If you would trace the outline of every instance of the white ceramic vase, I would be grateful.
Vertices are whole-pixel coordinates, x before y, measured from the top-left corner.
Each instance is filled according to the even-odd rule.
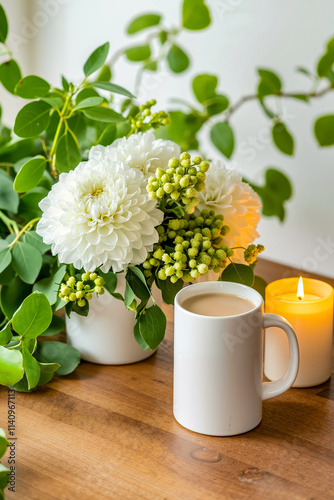
[[[145,350],[141,348],[135,340],[133,330],[135,322],[135,315],[133,311],[128,311],[122,302],[116,299],[106,292],[105,294],[98,297],[95,294],[90,301],[89,306],[89,315],[84,317],[72,312],[70,319],[66,317],[67,342],[80,351],[82,359],[91,362],[100,364],[113,365],[129,364],[144,360],[154,354],[155,350]],[[116,291],[124,295],[125,287],[125,275],[124,273],[117,276],[118,282]],[[157,289],[154,297],[159,306],[161,299]]]

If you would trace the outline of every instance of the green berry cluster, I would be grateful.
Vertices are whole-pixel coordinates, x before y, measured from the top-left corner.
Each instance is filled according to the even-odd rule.
[[[190,282],[211,270],[217,272],[226,267],[228,258],[233,254],[233,250],[224,245],[222,237],[228,233],[229,227],[224,225],[222,215],[215,215],[214,211],[203,210],[199,216],[190,215],[189,220],[181,219],[170,219],[166,227],[162,225],[157,228],[159,235],[159,242],[153,247],[153,252],[149,254],[143,265],[145,277],[150,277],[155,273],[161,281],[169,278],[172,283],[176,283],[180,279],[186,282]]]
[[[94,273],[85,272],[81,275],[81,279],[77,281],[76,277],[65,275],[64,280],[61,284],[60,287],[59,297],[67,303],[70,302],[76,302],[79,307],[84,307],[88,301],[92,298],[92,293],[96,293],[100,295],[104,294],[105,291],[104,286],[105,282],[103,278]]]
[[[250,265],[251,265],[255,264],[259,253],[263,252],[265,248],[264,247],[263,245],[259,244],[258,245],[250,244],[244,252],[244,258],[246,262]]]
[[[131,117],[131,133],[144,132],[152,128],[155,129],[159,128],[160,126],[164,126],[169,124],[169,115],[165,111],[161,111],[152,113],[151,108],[156,104],[156,100],[152,99],[144,104],[140,105],[138,113],[133,117]]]
[[[205,186],[206,173],[209,168],[209,163],[205,161],[200,157],[195,157],[191,162],[191,157],[189,153],[185,152],[181,154],[180,159],[175,158],[171,158],[168,163],[168,169],[164,170],[160,168],[157,169],[155,177],[151,177],[148,182],[147,190],[151,199],[156,199],[163,202],[164,206],[176,204],[182,207],[186,214],[192,214],[198,202],[197,193],[203,190]]]

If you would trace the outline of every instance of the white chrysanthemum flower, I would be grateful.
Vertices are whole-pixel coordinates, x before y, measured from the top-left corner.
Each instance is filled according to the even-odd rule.
[[[73,265],[78,269],[83,268],[87,271],[94,271],[99,265],[105,273],[112,267],[114,272],[124,271],[129,264],[137,265],[144,262],[149,251],[153,250],[153,244],[158,241],[158,233],[155,227],[163,221],[163,212],[156,207],[156,201],[149,198],[143,175],[138,169],[133,169],[123,162],[114,162],[90,160],[79,164],[75,170],[60,175],[58,183],[53,186],[47,197],[42,200],[39,205],[43,212],[42,217],[37,226],[37,233],[43,238],[44,242],[51,245],[53,255],[57,254],[60,262]]]
[[[156,169],[159,168],[166,170],[168,162],[171,157],[180,157],[180,149],[178,145],[172,141],[160,139],[155,139],[154,133],[149,132],[130,135],[129,139],[124,137],[116,140],[110,145],[105,147],[100,145],[92,147],[89,155],[89,159],[94,159],[100,161],[104,158],[110,161],[124,161],[131,167],[136,168],[142,171],[146,179],[155,174]]]
[[[211,165],[207,173],[206,184],[204,191],[198,193],[199,202],[197,209],[201,210],[205,209],[214,210],[215,212],[224,216],[224,223],[230,227],[230,233],[224,237],[224,243],[230,247],[246,247],[254,241],[259,235],[256,229],[260,219],[260,211],[261,205],[259,197],[251,187],[247,183],[243,182],[240,172],[226,168],[221,161],[215,161]],[[235,252],[235,256],[242,259],[242,252]]]

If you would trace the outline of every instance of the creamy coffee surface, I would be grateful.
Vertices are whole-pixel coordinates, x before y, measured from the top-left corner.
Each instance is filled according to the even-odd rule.
[[[190,312],[201,315],[217,317],[234,316],[250,311],[255,307],[254,303],[243,297],[235,295],[222,293],[205,293],[186,298],[181,304],[182,307]]]

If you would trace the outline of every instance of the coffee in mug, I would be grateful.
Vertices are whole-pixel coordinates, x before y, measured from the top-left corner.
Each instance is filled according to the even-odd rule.
[[[182,302],[182,307],[188,311],[199,315],[219,317],[226,316],[233,316],[245,313],[255,308],[255,304],[248,299],[241,296],[234,295],[223,293],[205,293],[189,297]]]

